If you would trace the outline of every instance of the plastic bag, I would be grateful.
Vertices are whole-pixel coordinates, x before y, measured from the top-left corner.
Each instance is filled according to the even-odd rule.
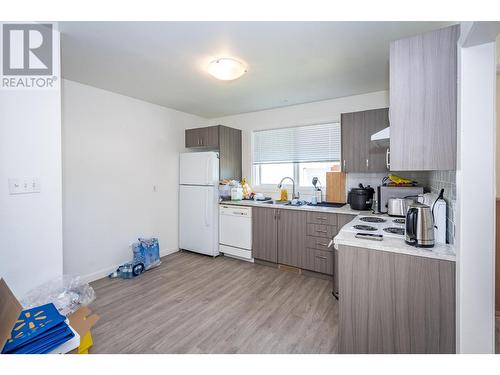
[[[151,238],[147,239],[143,238],[138,238],[139,242],[132,244],[133,258],[133,263],[143,263],[146,271],[161,264],[159,252],[159,244],[157,238]]]
[[[136,262],[132,263],[127,263],[120,266],[119,266],[117,270],[108,275],[109,278],[117,278],[119,277],[124,279],[128,279],[136,277],[143,273],[145,270],[144,264],[141,262]]]
[[[92,287],[87,283],[81,282],[80,278],[67,275],[63,275],[29,291],[20,301],[21,305],[26,309],[35,307],[49,303],[53,303],[61,314],[66,316],[76,311],[82,306],[86,306],[95,300],[95,293]]]

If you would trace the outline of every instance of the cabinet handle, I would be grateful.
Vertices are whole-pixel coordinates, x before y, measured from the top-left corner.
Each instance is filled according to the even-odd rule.
[[[327,247],[328,245],[329,244],[317,242],[316,245],[318,246],[322,246]]]
[[[317,220],[327,220],[327,218],[325,217],[317,217]]]
[[[343,163],[343,170],[345,173],[346,165],[346,161],[344,158]]]
[[[325,230],[316,230],[317,233],[325,233],[326,235],[327,231]]]
[[[387,169],[390,169],[390,150],[388,147],[386,150],[386,165]]]
[[[317,258],[325,260],[327,259],[326,256],[322,256],[316,255],[316,259]]]
[[[369,159],[366,159],[366,167],[369,168]]]

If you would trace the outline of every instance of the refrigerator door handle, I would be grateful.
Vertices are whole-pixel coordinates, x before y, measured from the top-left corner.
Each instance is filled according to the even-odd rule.
[[[207,157],[206,166],[206,181],[207,185],[211,183],[211,181],[209,181],[210,176],[212,172],[211,170],[212,168],[211,158],[209,157]]]
[[[208,227],[210,226],[209,219],[209,210],[208,210],[210,195],[210,191],[207,189],[205,193],[205,213],[204,218],[205,222],[205,226]]]

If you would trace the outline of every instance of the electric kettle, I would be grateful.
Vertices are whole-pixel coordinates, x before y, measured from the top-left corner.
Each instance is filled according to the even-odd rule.
[[[431,208],[425,204],[419,203],[413,203],[409,205],[406,215],[405,242],[408,244],[416,247],[429,248],[434,246],[434,221]]]

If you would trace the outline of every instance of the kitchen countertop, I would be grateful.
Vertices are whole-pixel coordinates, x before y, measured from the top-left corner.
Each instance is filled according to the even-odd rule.
[[[343,245],[396,253],[437,259],[456,262],[456,254],[453,246],[448,244],[437,244],[432,248],[418,248],[413,246],[407,245],[403,239],[386,237],[381,241],[376,241],[356,238],[354,233],[341,230],[334,239],[335,248],[338,250],[338,245]]]
[[[338,249],[338,245],[343,245],[390,252],[423,257],[456,262],[456,255],[453,245],[447,244],[437,244],[432,248],[428,249],[422,248],[417,248],[406,244],[403,239],[386,237],[381,241],[376,241],[356,238],[354,233],[346,231],[341,229],[334,239],[335,248]],[[220,205],[228,205],[275,208],[305,211],[321,212],[330,213],[369,216],[374,214],[370,211],[360,211],[351,209],[348,204],[338,208],[330,207],[322,207],[306,205],[300,206],[296,206],[277,204],[269,204],[258,202],[251,200],[243,200],[239,201],[221,201]],[[374,216],[387,216],[377,214]]]
[[[330,213],[343,214],[356,215],[356,216],[361,214],[366,215],[370,215],[372,211],[364,211],[354,210],[347,204],[341,207],[326,207],[307,205],[297,206],[278,204],[274,204],[264,203],[252,200],[243,200],[239,201],[221,201],[220,204],[228,205],[247,206],[257,207],[285,209],[305,211],[321,212]]]

